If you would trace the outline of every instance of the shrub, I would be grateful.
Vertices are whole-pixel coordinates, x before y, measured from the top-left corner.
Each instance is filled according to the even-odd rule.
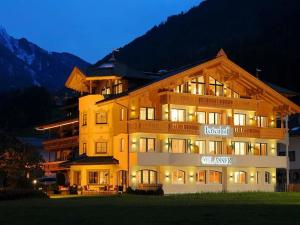
[[[126,191],[127,194],[145,195],[157,195],[161,196],[164,195],[164,192],[162,188],[160,187],[156,190],[146,190],[136,189],[134,190],[130,187],[128,187]]]
[[[12,200],[16,199],[33,198],[47,198],[48,196],[43,192],[37,190],[29,189],[16,189],[6,188],[4,189],[0,189],[0,201],[3,200]]]

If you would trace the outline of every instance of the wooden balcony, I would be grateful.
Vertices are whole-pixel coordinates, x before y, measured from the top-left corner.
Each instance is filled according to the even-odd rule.
[[[256,111],[262,107],[260,107],[262,102],[263,101],[253,99],[233,98],[215,96],[199,95],[187,93],[164,92],[163,92],[161,93],[160,94],[160,100],[161,104],[174,104],[178,105],[199,106],[217,108],[233,109],[248,110]]]
[[[273,139],[282,139],[284,138],[286,133],[285,129],[279,128],[265,128],[261,127],[245,126],[234,126],[233,128],[233,132],[235,137],[245,137],[254,138]]]
[[[42,164],[43,169],[45,173],[54,172],[64,170],[66,170],[66,168],[62,167],[60,167],[60,164],[66,161],[55,161],[53,162],[47,162]]]
[[[170,121],[148,120],[130,120],[129,123],[129,133],[136,133],[140,132],[149,133],[183,134],[190,135],[200,135],[200,131],[201,125],[195,122],[174,122]],[[283,139],[286,133],[284,129],[278,128],[265,128],[250,126],[232,126],[233,132],[233,136],[236,137],[262,138],[269,139]]]
[[[49,140],[43,142],[43,146],[46,151],[54,151],[67,149],[71,149],[75,148],[79,146],[79,141],[78,136],[70,136],[72,137],[67,137],[55,139]]]

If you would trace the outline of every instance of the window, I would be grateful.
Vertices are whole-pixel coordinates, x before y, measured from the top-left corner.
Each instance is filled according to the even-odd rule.
[[[210,95],[221,96],[223,96],[223,84],[214,79],[215,78],[209,77],[209,83],[210,91]]]
[[[180,122],[184,122],[185,120],[185,114],[186,114],[184,109],[171,109],[171,121]]]
[[[294,162],[295,160],[295,151],[290,151],[288,152],[289,160],[290,162]]]
[[[201,170],[197,173],[196,174],[196,182],[204,184],[206,183],[206,171],[205,170]]]
[[[120,120],[123,121],[124,121],[125,117],[125,112],[124,108],[121,108],[120,111]]]
[[[239,126],[245,126],[246,124],[246,115],[244,114],[235,113],[234,116],[234,125]]]
[[[189,93],[201,95],[204,95],[205,91],[205,86],[204,77],[202,76],[191,80],[188,84],[189,86]]]
[[[203,140],[196,140],[195,142],[194,149],[194,153],[203,154],[205,154],[205,141]]]
[[[152,170],[139,170],[141,171],[137,171],[137,183],[140,184],[157,184],[157,172]]]
[[[88,174],[88,183],[91,184],[98,184],[99,180],[99,175],[97,171],[89,171]]]
[[[268,125],[268,118],[264,116],[257,116],[257,126],[260,127],[267,127]]]
[[[246,172],[242,171],[236,171],[238,172],[234,172],[234,183],[241,184],[245,184],[246,182]]]
[[[140,120],[154,120],[154,108],[146,107],[146,108],[144,107],[142,108],[140,108]]]
[[[216,124],[216,125],[221,123],[221,114],[219,113],[214,112],[210,112],[208,116],[208,123],[211,124]]]
[[[152,151],[152,153],[155,149],[155,138],[140,138],[140,152],[147,152]]]
[[[222,173],[218,171],[209,171],[209,182],[213,184],[222,184]]]
[[[85,143],[83,143],[82,150],[83,154],[86,154],[87,152],[87,144]]]
[[[115,94],[119,94],[122,93],[123,89],[122,81],[120,80],[115,80],[113,85],[113,89]]]
[[[126,139],[122,138],[120,140],[120,152],[124,152],[125,148],[125,140]]]
[[[95,153],[98,154],[103,154],[107,153],[107,142],[96,142],[95,147]]]
[[[186,153],[186,140],[184,139],[171,139],[171,152],[174,153]]]
[[[73,174],[73,184],[79,186],[81,185],[81,171],[74,171]]]
[[[271,177],[270,173],[266,171],[265,174],[265,183],[270,184],[271,182]]]
[[[105,170],[101,170],[97,171],[88,171],[88,184],[101,185],[107,185],[109,182],[109,171]]]
[[[175,170],[177,171],[173,171],[172,176],[172,183],[175,184],[185,184],[185,171],[181,170]]]
[[[246,155],[248,146],[248,143],[244,142],[232,142],[233,150],[233,154],[238,155]]]
[[[256,143],[255,146],[254,151],[254,155],[265,155],[269,154],[267,152],[267,143]]]
[[[82,118],[82,126],[88,125],[87,124],[87,113],[83,113]]]
[[[102,112],[97,112],[96,115],[96,124],[106,124],[107,122],[107,113],[104,111],[100,111]]]
[[[207,123],[206,122],[206,113],[204,112],[196,112],[197,118],[198,123],[203,124]]]
[[[209,141],[208,152],[210,154],[222,154],[222,142],[220,141]]]

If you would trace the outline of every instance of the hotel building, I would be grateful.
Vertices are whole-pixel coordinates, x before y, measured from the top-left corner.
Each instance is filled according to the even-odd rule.
[[[80,185],[86,190],[113,190],[117,186],[148,190],[161,187],[166,194],[173,193],[257,191],[274,191],[276,184],[276,168],[287,168],[287,156],[277,156],[277,144],[288,139],[288,130],[286,121],[289,115],[300,112],[300,108],[288,99],[229,60],[222,49],[216,57],[210,60],[161,75],[146,74],[130,69],[113,58],[84,72],[75,67],[66,83],[66,87],[84,94],[79,99],[78,141],[79,155],[62,163],[60,167],[67,169],[71,185]]]

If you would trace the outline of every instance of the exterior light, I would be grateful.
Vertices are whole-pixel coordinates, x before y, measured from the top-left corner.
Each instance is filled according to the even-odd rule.
[[[37,180],[36,179],[31,182],[35,185],[37,184]]]

